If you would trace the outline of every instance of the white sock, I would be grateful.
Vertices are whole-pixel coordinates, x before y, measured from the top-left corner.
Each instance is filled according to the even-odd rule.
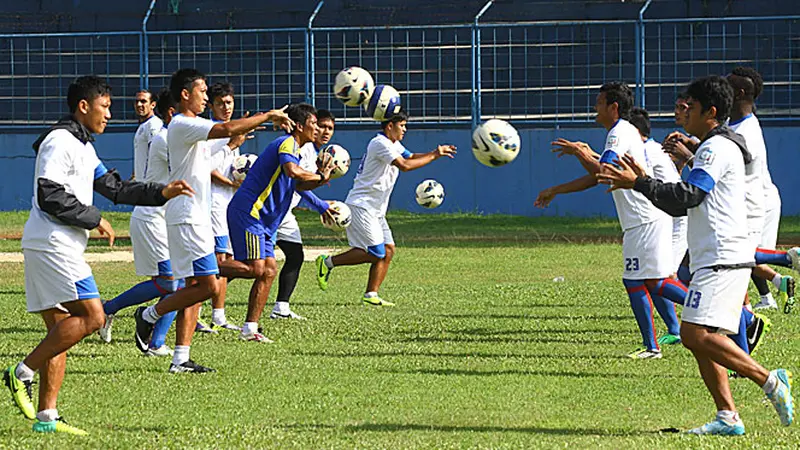
[[[332,257],[328,256],[330,257],[325,258],[324,261],[325,266],[329,269],[332,269],[334,266],[332,259]]]
[[[245,322],[242,328],[242,333],[245,334],[253,334],[257,332],[258,330],[258,323],[256,322]]]
[[[364,296],[367,298],[373,298],[378,297],[378,296],[377,292],[372,291],[370,292],[366,292]]]
[[[733,424],[738,423],[740,419],[738,413],[739,412],[727,410],[721,410],[717,412],[716,418],[725,422],[729,424]]]
[[[143,311],[142,315],[143,319],[149,323],[153,324],[160,319],[161,315],[159,315],[156,311],[155,305],[153,305],[148,307]]]
[[[57,409],[47,409],[37,412],[36,418],[41,422],[50,422],[54,421],[59,417]]]
[[[763,392],[768,395],[772,393],[777,387],[778,379],[774,372],[770,372],[770,373],[766,382],[762,387]]]
[[[776,303],[771,293],[766,293],[768,294],[762,295],[760,297],[762,302],[770,304]]]
[[[273,311],[283,315],[287,315],[290,313],[290,309],[289,302],[279,301],[280,302],[276,302]]]
[[[176,345],[174,348],[173,358],[172,363],[176,365],[180,365],[189,360],[190,352],[190,346]]]
[[[31,381],[34,377],[35,372],[21,361],[17,366],[15,370],[15,376],[22,381]]]
[[[754,312],[753,308],[751,303],[747,302],[743,307],[743,308],[752,313]]]
[[[772,282],[774,286],[778,289],[780,289],[781,285],[782,278],[783,278],[781,274],[776,274],[774,278],[773,276]]]
[[[223,325],[227,323],[225,312],[224,308],[213,308],[212,311],[212,322],[217,325]]]

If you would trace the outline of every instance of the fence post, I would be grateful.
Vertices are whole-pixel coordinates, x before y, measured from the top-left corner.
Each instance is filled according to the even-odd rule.
[[[147,36],[147,23],[154,8],[157,0],[151,0],[150,4],[142,23],[142,28],[140,36],[140,89],[149,89],[149,46]]]
[[[493,0],[489,0],[482,8],[474,18],[472,33],[472,56],[471,60],[472,64],[472,94],[471,98],[472,108],[472,127],[475,128],[481,122],[481,86],[480,37],[479,20],[482,16],[489,8],[493,4]]]
[[[306,31],[305,56],[306,56],[305,73],[305,86],[306,90],[305,101],[310,104],[315,104],[315,71],[314,48],[314,40],[312,26],[313,26],[313,22],[324,3],[324,0],[320,0],[317,5],[312,14],[309,18]]]
[[[640,108],[645,108],[645,31],[644,14],[651,4],[652,0],[648,0],[639,11],[638,20],[636,24],[636,40],[635,44],[636,50],[636,95],[635,102]]]

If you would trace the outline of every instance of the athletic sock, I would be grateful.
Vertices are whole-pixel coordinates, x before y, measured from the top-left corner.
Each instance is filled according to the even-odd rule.
[[[753,321],[755,316],[753,312],[748,308],[749,304],[742,307],[742,317],[741,315],[742,320],[744,320],[746,329],[747,328],[751,325]]]
[[[227,323],[227,321],[224,308],[213,308],[212,311],[212,322],[217,325],[223,325]]]
[[[668,278],[659,280],[656,284],[655,291],[650,294],[652,294],[661,296],[670,301],[678,304],[683,305],[688,291],[685,285],[681,281]]]
[[[290,306],[289,302],[277,301],[275,304],[273,311],[277,312],[280,314],[284,315],[288,315],[290,312]]]
[[[154,326],[152,335],[149,347],[153,349],[159,348],[165,345],[166,336],[177,315],[177,311],[173,311],[164,315],[157,320]]]
[[[716,418],[728,424],[732,425],[740,421],[740,416],[739,418],[738,412],[734,411],[726,410],[721,410],[717,412]]]
[[[48,409],[40,411],[36,414],[36,418],[41,422],[50,422],[54,421],[59,417],[57,409],[53,408],[54,409]]]
[[[329,257],[325,258],[324,261],[325,266],[329,269],[330,269],[334,268],[334,264],[330,255]]]
[[[158,314],[156,310],[155,305],[151,305],[144,310],[142,315],[143,319],[149,323],[153,324],[160,319],[161,315]]]
[[[15,376],[22,381],[30,381],[34,378],[35,372],[23,362],[20,362],[16,367],[15,372]]]
[[[373,298],[378,297],[378,296],[377,292],[371,291],[370,292],[366,292],[364,295],[364,297],[369,298]]]
[[[789,257],[787,252],[758,248],[756,248],[755,259],[757,265],[764,264],[774,265],[792,268],[791,260]]]
[[[747,337],[746,313],[746,309],[742,308],[741,313],[739,326],[738,333],[729,336],[745,353],[749,354],[749,349]]]
[[[637,324],[641,333],[643,346],[649,350],[660,350],[656,340],[655,329],[653,317],[653,313],[652,300],[643,280],[623,280]]]
[[[140,283],[134,286],[103,305],[103,309],[107,315],[111,314],[115,314],[120,310],[127,307],[140,304],[161,296],[167,292],[158,286],[154,280],[149,280]]]
[[[773,285],[778,289],[782,288],[781,287],[782,278],[783,278],[781,274],[776,274],[771,281],[772,281]]]
[[[189,360],[190,352],[190,346],[176,345],[174,348],[173,358],[172,363],[175,365],[180,365]]]
[[[245,322],[243,325],[242,329],[242,333],[245,334],[253,334],[257,332],[258,330],[258,323],[256,322]]]
[[[766,382],[762,387],[763,392],[767,395],[771,394],[777,387],[778,379],[775,373],[771,372],[770,373]]]
[[[651,295],[652,302],[666,326],[669,334],[676,335],[676,336],[680,335],[680,323],[675,308],[674,303],[667,300],[663,297],[659,295]]]

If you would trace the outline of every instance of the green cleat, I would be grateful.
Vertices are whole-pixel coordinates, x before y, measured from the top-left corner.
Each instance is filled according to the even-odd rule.
[[[373,297],[368,297],[365,295],[362,299],[363,304],[367,305],[376,306],[380,306],[393,307],[396,305],[393,303],[385,300],[377,296]]]
[[[4,371],[3,375],[4,383],[9,390],[15,403],[26,418],[33,420],[36,418],[36,411],[32,401],[32,381],[23,381],[18,378],[15,373],[16,366],[11,366]]]
[[[58,417],[54,421],[44,422],[37,420],[32,427],[32,431],[40,433],[56,433],[54,432],[65,433],[80,436],[87,436],[88,432],[70,425],[62,418]]]
[[[778,297],[779,301],[784,303],[784,313],[789,314],[795,302],[795,297],[796,283],[793,277],[783,275],[781,281]]]
[[[660,345],[672,345],[681,343],[681,339],[679,335],[670,334],[666,334],[657,339],[657,343]]]
[[[320,255],[316,258],[317,276],[318,285],[321,290],[326,291],[328,287],[328,282],[331,270],[326,266],[325,262],[330,256],[322,254],[324,255]]]

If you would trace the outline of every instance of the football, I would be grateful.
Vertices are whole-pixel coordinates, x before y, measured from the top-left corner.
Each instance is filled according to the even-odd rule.
[[[520,142],[520,138],[516,129],[506,121],[495,119],[491,119],[480,125],[474,130],[472,138],[472,151],[477,160],[488,167],[498,167],[506,164],[514,160],[517,156],[519,152]]]
[[[322,149],[319,154],[321,156],[325,152],[331,154],[332,158],[333,158],[334,168],[331,174],[331,179],[336,179],[346,174],[351,164],[351,159],[348,151],[342,146],[335,144],[331,144]]]
[[[235,158],[231,166],[231,170],[233,179],[242,183],[246,177],[247,173],[253,165],[257,159],[257,155],[253,154],[241,154]]]
[[[401,100],[399,92],[391,86],[387,85],[377,85],[374,90],[368,102],[364,103],[364,108],[368,116],[378,121],[385,121],[401,110]]]
[[[416,188],[416,200],[419,205],[425,208],[435,208],[441,205],[444,199],[444,190],[442,185],[438,182],[432,179],[428,179],[421,182]]]
[[[334,201],[330,203],[330,208],[339,213],[333,215],[334,221],[333,225],[329,225],[322,221],[322,215],[321,217],[322,225],[333,231],[338,232],[344,231],[351,223],[351,212],[349,207],[345,203],[338,201]]]
[[[342,70],[336,75],[334,86],[334,93],[335,97],[347,106],[360,106],[369,100],[375,86],[374,81],[369,72],[360,67],[352,66]]]

